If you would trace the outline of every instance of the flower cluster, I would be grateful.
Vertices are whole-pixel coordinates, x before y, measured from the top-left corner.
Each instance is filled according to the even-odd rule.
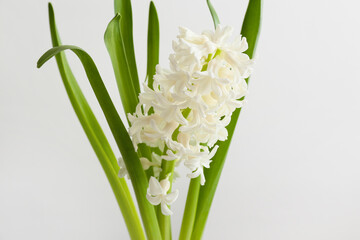
[[[186,176],[192,178],[201,177],[201,185],[205,183],[203,168],[209,168],[211,161],[217,150],[216,142],[226,140],[228,134],[226,127],[229,123],[234,110],[243,106],[242,98],[247,94],[247,84],[245,80],[250,74],[252,70],[252,62],[244,52],[248,48],[246,38],[239,36],[232,38],[233,29],[231,27],[218,25],[215,31],[206,31],[201,34],[197,34],[181,26],[177,41],[172,42],[174,53],[170,55],[170,70],[157,65],[152,89],[144,84],[144,92],[139,95],[139,103],[134,114],[129,114],[128,118],[131,124],[129,132],[136,150],[139,143],[144,143],[153,148],[158,148],[163,152],[162,159],[169,161],[175,160],[179,163],[183,163],[191,172]]]

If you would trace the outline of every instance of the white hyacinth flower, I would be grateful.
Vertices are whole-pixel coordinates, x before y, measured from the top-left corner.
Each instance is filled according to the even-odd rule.
[[[158,65],[154,76],[153,89],[144,84],[144,92],[139,94],[139,103],[134,114],[128,116],[131,126],[129,130],[135,149],[139,143],[144,143],[151,147],[158,148],[163,152],[161,158],[168,161],[177,161],[177,166],[180,162],[191,171],[187,176],[193,179],[200,176],[202,185],[206,184],[203,168],[209,168],[211,161],[217,150],[216,142],[227,140],[228,134],[226,127],[230,122],[232,113],[243,106],[243,98],[248,93],[246,80],[251,74],[253,61],[244,53],[248,47],[246,39],[240,36],[232,37],[233,30],[231,27],[218,25],[215,31],[205,31],[201,34],[197,34],[186,28],[180,26],[177,40],[172,43],[174,52],[169,56],[170,66],[169,70]]]
[[[161,211],[163,215],[172,215],[173,212],[169,209],[168,205],[171,205],[177,198],[179,193],[178,190],[176,190],[170,193],[166,193],[169,191],[171,184],[167,177],[159,182],[155,177],[151,177],[149,181],[149,186],[148,188],[146,197],[151,204],[153,205],[157,205],[161,204]]]

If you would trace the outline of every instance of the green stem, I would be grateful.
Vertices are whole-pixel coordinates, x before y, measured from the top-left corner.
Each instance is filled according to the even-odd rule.
[[[148,146],[143,143],[142,143],[138,145],[138,154],[139,158],[142,157],[146,158],[150,161],[152,161],[151,150]],[[151,176],[155,175],[154,174],[153,169],[151,166],[149,169],[145,171],[147,179],[149,180]],[[130,126],[130,123],[129,124]]]
[[[170,216],[167,216],[162,214],[160,205],[158,206],[157,207],[157,216],[160,228],[161,235],[163,240],[171,240],[172,236],[171,231],[171,220]],[[162,161],[161,166],[162,170],[159,179],[162,180],[164,179],[170,174],[169,178],[170,186],[168,193],[170,193],[172,188],[173,174],[176,160],[171,161],[163,160]]]
[[[199,195],[200,187],[200,175],[199,177],[192,179],[191,180],[188,191],[186,203],[180,233],[179,240],[190,240],[192,232],[196,214],[197,204]]]

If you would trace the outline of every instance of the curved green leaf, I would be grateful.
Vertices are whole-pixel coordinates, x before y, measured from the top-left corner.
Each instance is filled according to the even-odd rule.
[[[206,180],[206,184],[200,188],[199,198],[197,207],[195,223],[191,239],[194,240],[200,239],[204,230],[206,222],[210,209],[211,205],[226,157],[241,109],[237,109],[232,115],[230,124],[227,126],[228,134],[228,140],[223,142],[218,142],[219,148],[212,161],[210,168],[206,168],[204,172]],[[257,40],[259,35],[261,16],[261,0],[250,0],[245,16],[242,28],[241,34],[247,38],[249,47],[246,52],[252,59],[255,49]]]
[[[114,71],[117,82],[120,95],[123,105],[124,110],[126,114],[135,112],[136,107],[138,103],[138,96],[132,83],[129,79],[131,78],[126,58],[126,54],[124,49],[123,40],[120,28],[120,23],[122,20],[121,15],[117,14],[109,23],[104,36],[104,40],[109,54],[111,58]],[[149,148],[144,144],[140,144],[138,152],[141,157],[145,157],[151,160],[151,152]],[[150,169],[146,171],[147,175],[147,179],[149,179],[153,171]],[[128,122],[130,126],[130,122],[128,121]]]
[[[56,56],[56,60],[65,88],[75,112],[91,144],[108,179],[122,213],[130,235],[131,239],[145,239],[144,234],[138,214],[125,180],[121,179],[116,175],[119,169],[115,156],[98,122],[86,100],[68,64],[65,54],[61,52]],[[49,18],[52,42],[54,47],[61,45],[60,40],[56,27],[53,8],[49,2]]]
[[[138,102],[138,94],[135,89],[135,87],[131,78],[131,72],[129,71],[129,67],[126,56],[126,48],[123,43],[123,39],[120,27],[122,20],[119,14],[117,14],[109,23],[104,35],[104,41],[111,59],[118,87],[124,110],[127,116],[128,113],[134,113]]]
[[[129,69],[131,80],[135,89],[137,96],[140,92],[140,88],[137,68],[134,48],[133,37],[133,30],[132,13],[131,0],[114,0],[114,8],[115,14],[120,14],[123,19],[120,23],[120,27],[123,40],[123,43],[125,51],[126,59]]]
[[[153,2],[153,1],[150,2],[149,11],[148,29],[147,50],[147,77],[148,85],[152,90],[153,88],[153,77],[155,74],[156,70],[156,66],[159,62],[159,22],[157,13],[156,8]]]
[[[39,67],[52,57],[61,52],[67,49],[71,50],[78,56],[84,67],[86,74],[107,121],[123,158],[135,192],[146,233],[149,239],[161,239],[160,232],[154,208],[148,201],[146,198],[146,193],[148,185],[148,181],[138,156],[134,149],[131,139],[112,102],[95,64],[90,56],[85,51],[78,47],[67,45],[62,45],[64,46],[55,47],[49,50],[39,59],[38,64]]]
[[[211,14],[214,24],[215,30],[217,26],[217,25],[221,23],[220,22],[217,14],[211,2],[209,1],[211,0],[207,0],[207,4]]]

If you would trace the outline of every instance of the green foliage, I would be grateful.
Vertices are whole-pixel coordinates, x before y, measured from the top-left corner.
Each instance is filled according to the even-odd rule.
[[[86,74],[99,103],[103,111],[119,149],[123,157],[129,176],[130,176],[139,207],[146,233],[149,239],[160,239],[160,233],[154,208],[146,199],[146,192],[148,185],[148,181],[138,156],[134,149],[131,139],[112,102],[97,69],[95,64],[89,55],[83,50],[75,46],[63,45],[64,46],[55,47],[49,50],[39,59],[38,64],[39,67],[49,59],[62,51],[69,49],[73,51],[78,56],[84,67]]]
[[[118,177],[117,173],[119,169],[115,156],[98,122],[86,100],[69,66],[64,53],[60,52],[63,48],[57,46],[61,45],[60,39],[56,27],[53,8],[51,4],[49,4],[49,17],[52,43],[54,48],[38,60],[38,67],[40,67],[50,58],[56,54],[55,58],[68,96],[78,118],[91,144],[109,181],[122,213],[130,235],[134,239],[145,239],[144,234],[138,214],[125,180]],[[59,51],[56,52],[56,47]]]
[[[216,143],[219,147],[212,161],[210,168],[205,169],[204,173],[206,180],[206,184],[200,188],[199,198],[197,206],[195,223],[191,239],[195,240],[200,239],[204,230],[206,222],[220,177],[225,161],[226,157],[235,129],[241,109],[236,109],[232,115],[230,124],[227,126],[228,136],[228,140],[223,142],[220,141]],[[248,5],[243,24],[241,34],[247,38],[249,47],[246,53],[251,57],[252,59],[259,33],[261,16],[261,0],[250,0]]]
[[[137,96],[140,92],[140,88],[137,68],[136,63],[134,47],[133,38],[133,32],[132,13],[131,0],[114,0],[114,10],[115,14],[119,14],[123,19],[120,26],[121,32],[122,37],[123,35],[123,45],[125,50],[126,60],[129,69],[130,75],[130,79],[134,87]]]
[[[147,50],[147,75],[146,77],[148,82],[148,86],[152,89],[153,89],[153,77],[155,74],[156,66],[159,62],[159,22],[157,13],[156,8],[153,2],[153,1],[150,2],[149,11],[148,29]]]
[[[135,112],[135,109],[138,103],[138,94],[133,81],[132,81],[130,69],[129,65],[127,61],[126,52],[126,48],[123,42],[123,37],[121,29],[122,24],[121,23],[126,20],[122,20],[122,19],[118,12],[115,17],[111,20],[105,32],[104,39],[107,49],[111,59],[118,87],[124,110],[126,114]]]
[[[217,14],[211,2],[209,1],[211,0],[207,0],[207,4],[211,14],[214,24],[214,28],[216,29],[217,25],[221,23],[220,22]]]

